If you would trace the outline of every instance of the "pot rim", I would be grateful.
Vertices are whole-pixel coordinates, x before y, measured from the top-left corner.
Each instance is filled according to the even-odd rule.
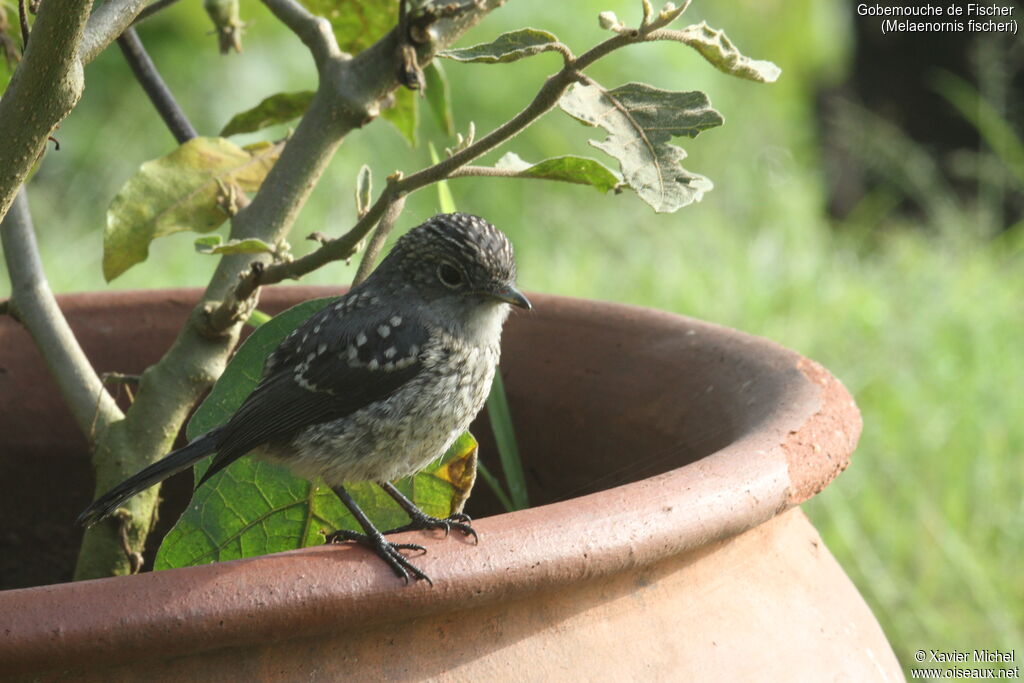
[[[750,349],[787,378],[787,393],[754,428],[720,450],[697,461],[650,478],[572,499],[474,521],[481,542],[476,547],[461,539],[408,535],[430,551],[416,562],[435,582],[404,586],[382,562],[368,561],[365,549],[345,546],[319,546],[265,556],[138,575],[0,591],[0,650],[0,662],[18,672],[58,666],[71,669],[152,656],[152,642],[159,639],[163,657],[241,645],[248,642],[284,639],[455,610],[599,577],[694,550],[752,528],[818,493],[847,465],[862,428],[859,413],[847,389],[820,365],[765,339],[679,315],[627,305],[529,293],[539,310],[549,306],[572,315],[614,317],[653,327],[670,336],[716,335]],[[186,296],[194,302],[197,290],[147,290],[140,293],[116,292],[100,295],[114,298]],[[307,298],[339,293],[339,288],[302,286],[277,289],[285,296]],[[552,547],[537,530],[549,526],[559,529],[563,541]],[[81,294],[58,297],[64,307]]]

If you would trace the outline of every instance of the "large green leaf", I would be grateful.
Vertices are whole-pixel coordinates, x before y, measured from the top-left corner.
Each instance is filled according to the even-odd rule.
[[[341,50],[355,55],[371,45],[398,24],[398,2],[389,0],[300,0],[310,11],[329,20]],[[417,131],[419,102],[414,92],[401,88],[395,94],[395,104],[382,112],[381,116],[397,129],[400,134],[414,147],[417,143]]]
[[[279,93],[266,98],[255,107],[235,115],[222,130],[220,135],[225,137],[238,134],[253,132],[274,125],[288,122],[303,115],[312,101],[314,94],[311,90],[287,93]]]
[[[340,49],[355,55],[370,46],[398,23],[398,2],[390,0],[300,0],[302,4],[314,14],[329,19]]]
[[[589,84],[574,84],[559,102],[562,109],[585,124],[603,128],[610,135],[602,142],[591,141],[592,145],[604,151],[618,160],[625,182],[658,212],[672,212],[699,199],[714,186],[706,177],[684,170],[680,164],[687,154],[683,149],[669,143],[673,136],[696,137],[702,130],[721,125],[724,121],[703,92],[670,92],[640,83],[629,83],[612,90],[606,90],[593,82]]]
[[[547,51],[554,50],[558,40],[553,34],[546,31],[530,28],[524,28],[502,34],[490,43],[480,44],[469,47],[441,51],[438,56],[462,62],[487,63],[491,64],[512,62]]]
[[[157,555],[155,567],[161,569],[228,560],[315,545],[325,542],[323,533],[342,528],[361,530],[357,523],[337,497],[320,479],[313,482],[294,476],[284,468],[245,456],[214,476],[195,492],[189,507],[163,541]],[[264,359],[292,329],[334,299],[326,298],[303,303],[260,325],[239,350],[187,427],[188,438],[194,438],[225,422],[241,404],[259,380]],[[414,477],[401,480],[396,486],[428,514],[443,517],[461,509],[475,480],[476,442],[468,433],[461,436],[442,458]],[[408,516],[378,487],[366,481],[345,486],[379,529],[388,529],[408,523]],[[197,482],[209,464],[208,458],[194,468]]]
[[[594,159],[570,155],[550,158],[536,163],[527,162],[512,152],[508,152],[496,163],[496,168],[515,172],[518,177],[554,180],[589,185],[604,193],[617,187],[621,181],[613,171]]]
[[[417,135],[419,119],[419,98],[416,92],[400,86],[393,94],[394,104],[381,112],[381,117],[392,125],[406,140],[414,148],[418,142]]]
[[[776,81],[781,74],[781,69],[771,61],[749,59],[739,51],[723,31],[710,28],[704,21],[699,24],[686,27],[681,33],[683,42],[695,49],[709,62],[722,72],[749,80],[768,83]]]
[[[144,163],[115,196],[107,213],[107,225],[104,237],[103,271],[108,282],[147,258],[149,245],[153,239],[180,231],[210,232],[229,218],[217,198],[225,186],[234,186],[246,192],[256,191],[281,153],[284,143],[272,144],[264,143],[242,148],[222,138],[198,137],[185,143],[166,156]]]
[[[449,83],[443,68],[439,62],[433,61],[424,69],[426,96],[428,105],[443,132],[450,137],[455,133],[454,121]]]
[[[21,39],[17,3],[6,0],[0,0],[0,96],[4,92],[16,67],[21,55]]]

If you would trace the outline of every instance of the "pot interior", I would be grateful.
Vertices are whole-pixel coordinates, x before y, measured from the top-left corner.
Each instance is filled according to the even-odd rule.
[[[741,439],[766,419],[800,374],[795,367],[797,355],[762,340],[680,316],[608,304],[530,294],[537,307],[531,313],[514,313],[507,326],[501,366],[533,506],[551,503],[650,477],[701,459]],[[27,333],[8,317],[0,317],[0,526],[0,589],[70,581],[82,533],[72,522],[91,499],[94,485],[86,441],[75,426]],[[160,357],[184,321],[199,293],[194,290],[78,294],[61,298],[61,307],[99,372],[137,373]],[[158,532],[152,536],[147,558],[154,556],[156,544],[187,504],[193,476],[186,471],[165,483]],[[260,308],[273,314],[300,301],[337,292],[326,288],[284,287],[267,290]],[[495,474],[501,471],[486,414],[482,414],[471,429],[481,443],[480,456]],[[492,492],[480,481],[466,507],[470,516],[481,517],[503,512]],[[127,405],[127,393],[122,387],[119,398]]]

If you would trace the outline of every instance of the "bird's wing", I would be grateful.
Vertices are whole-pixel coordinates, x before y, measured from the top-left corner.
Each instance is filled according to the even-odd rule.
[[[429,335],[426,329],[400,313],[382,313],[376,307],[358,308],[346,306],[343,298],[313,316],[302,325],[268,357],[262,380],[224,427],[218,438],[217,454],[200,483],[241,456],[264,443],[288,439],[304,427],[342,418],[369,404],[385,399],[417,375],[422,369],[420,355]]]

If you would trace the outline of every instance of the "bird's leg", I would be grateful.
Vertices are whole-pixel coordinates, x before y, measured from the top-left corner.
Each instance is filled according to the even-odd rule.
[[[410,574],[416,579],[423,579],[433,586],[431,579],[407,559],[400,551],[405,550],[427,551],[423,546],[416,544],[397,544],[387,541],[379,530],[373,525],[348,492],[341,486],[331,487],[363,528],[365,534],[343,529],[327,534],[326,543],[338,543],[346,541],[353,541],[371,549],[388,564],[397,575],[408,583]]]
[[[409,524],[382,532],[386,535],[411,530],[423,530],[444,529],[446,537],[452,527],[468,536],[473,536],[474,542],[478,542],[478,535],[471,526],[472,518],[462,513],[455,513],[443,519],[427,515],[393,485],[389,482],[378,482],[379,486],[399,504],[412,520]]]

